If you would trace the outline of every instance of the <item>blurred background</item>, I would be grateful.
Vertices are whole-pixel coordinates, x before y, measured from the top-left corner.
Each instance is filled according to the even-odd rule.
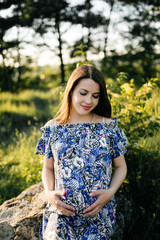
[[[118,210],[116,235],[112,239],[135,240],[140,240],[160,239],[160,77],[160,1],[156,0],[77,0],[0,0],[0,6],[0,205],[6,200],[16,196],[23,190],[36,183],[41,181],[41,173],[43,158],[34,154],[37,141],[41,134],[40,128],[55,115],[59,107],[59,103],[63,96],[65,85],[71,73],[77,64],[90,63],[96,66],[104,75],[109,96],[112,106],[112,117],[119,118],[119,126],[123,128],[130,142],[126,156],[128,171],[127,178],[117,194],[117,206]]]

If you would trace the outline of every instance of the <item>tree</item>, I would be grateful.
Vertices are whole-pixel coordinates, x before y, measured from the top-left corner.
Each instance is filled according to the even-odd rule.
[[[137,72],[136,67],[140,73],[141,71],[141,76],[145,81],[152,77],[156,77],[157,71],[156,64],[159,58],[159,55],[156,48],[159,44],[160,38],[160,23],[159,25],[160,16],[159,12],[160,8],[160,2],[156,0],[150,1],[141,0],[133,1],[122,0],[121,2],[126,5],[131,6],[134,10],[134,14],[129,15],[124,18],[127,23],[129,23],[129,34],[125,35],[130,40],[131,44],[128,45],[129,65],[135,66],[134,72]],[[139,67],[136,66],[139,61]],[[140,78],[139,83],[141,84]]]
[[[111,16],[115,2],[115,0],[105,0],[103,1],[109,5],[109,15],[107,19],[105,19],[104,26],[103,25],[105,35],[104,40],[104,46],[103,50],[104,56],[104,60],[106,59],[107,55],[107,45],[108,39],[109,27],[111,20]]]
[[[87,62],[88,58],[87,54],[89,51],[96,54],[100,52],[100,39],[98,39],[98,34],[94,33],[103,25],[104,25],[106,19],[101,12],[95,12],[95,10],[93,10],[94,4],[93,5],[93,0],[85,0],[84,3],[78,4],[74,7],[72,7],[72,23],[75,24],[80,24],[83,30],[84,29],[88,31],[84,35],[82,30],[82,34],[81,38],[77,40],[71,49],[71,57],[73,57],[75,52],[77,52],[77,48],[82,45],[85,46],[85,59],[83,59]]]
[[[26,16],[26,7],[28,6],[28,2],[24,0],[23,1],[19,0],[5,0],[0,2],[0,9],[3,10],[8,10],[9,12],[9,16],[1,17],[0,18],[0,23],[1,21],[0,28],[0,54],[2,57],[1,80],[0,84],[0,88],[5,91],[7,90],[12,91],[16,91],[21,87],[22,83],[21,77],[22,71],[21,57],[20,53],[21,45],[21,41],[19,37],[20,28],[26,26],[30,25],[32,21],[29,15]],[[6,35],[13,27],[17,29],[17,38],[6,41],[5,38]],[[17,52],[16,56],[12,55],[13,50]],[[9,65],[9,62],[12,58],[12,65]]]
[[[34,16],[35,18],[32,26],[35,31],[40,34],[42,38],[46,33],[50,33],[57,40],[58,44],[57,49],[58,47],[58,52],[57,54],[60,60],[61,78],[62,85],[65,81],[65,73],[63,55],[63,45],[64,43],[63,38],[63,34],[61,26],[65,23],[71,21],[68,19],[69,3],[65,0],[60,0],[62,1],[54,0],[55,1],[49,0],[40,0],[35,2],[34,7],[35,11]],[[49,47],[56,53],[56,52],[53,47],[54,46],[49,46],[46,42],[45,45]]]
[[[12,28],[18,20],[17,16],[13,16],[8,18],[7,19],[3,17],[0,17],[0,39],[0,53],[2,57],[2,62],[1,77],[0,88],[4,90],[8,90],[12,91],[12,78],[11,69],[6,65],[7,55],[8,50],[16,46],[16,42],[14,41],[10,41],[6,42],[4,39],[4,37],[8,29]],[[2,1],[4,2],[0,2],[0,8],[1,10],[8,9],[13,5],[13,1]]]

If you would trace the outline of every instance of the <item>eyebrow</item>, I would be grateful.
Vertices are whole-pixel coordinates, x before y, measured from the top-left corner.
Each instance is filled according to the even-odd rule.
[[[87,92],[88,92],[88,90],[81,88],[81,90],[83,90]],[[92,93],[95,94],[100,94],[100,92],[94,92],[96,93]]]

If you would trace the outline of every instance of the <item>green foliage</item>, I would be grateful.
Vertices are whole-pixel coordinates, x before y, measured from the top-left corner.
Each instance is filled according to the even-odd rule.
[[[80,44],[78,47],[75,48],[78,50],[75,51],[74,56],[80,56],[84,57],[84,62],[86,60],[87,50],[88,50],[87,45]]]
[[[81,61],[78,62],[76,66],[77,67],[81,66],[79,65],[88,64],[93,64],[92,62],[87,60],[87,53],[88,49],[87,45],[83,44],[79,44],[81,45],[77,46],[75,51],[74,52],[74,56],[79,56],[81,57]]]
[[[129,83],[124,83],[121,85],[119,93],[111,93],[111,100],[113,107],[114,115],[116,115],[120,121],[120,125],[125,131],[130,143],[126,157],[128,172],[127,178],[117,195],[118,197],[118,205],[120,205],[118,219],[119,228],[123,228],[123,239],[127,240],[139,239],[150,240],[151,238],[159,240],[159,228],[160,196],[160,179],[159,175],[160,169],[160,104],[160,89],[156,86],[157,79],[152,79],[137,90],[132,79]],[[118,237],[119,230],[118,228],[114,239],[122,239]],[[121,216],[123,216],[123,223],[122,225]]]
[[[22,81],[18,82],[19,70],[18,68],[10,67],[6,67],[4,68],[0,66],[0,92],[8,91],[11,92],[17,92],[17,93],[25,89],[48,89],[56,85],[57,85],[58,81],[60,78],[59,70],[55,67],[51,67],[47,66],[43,67],[36,67],[38,66],[33,67],[29,67],[21,66],[21,80]]]

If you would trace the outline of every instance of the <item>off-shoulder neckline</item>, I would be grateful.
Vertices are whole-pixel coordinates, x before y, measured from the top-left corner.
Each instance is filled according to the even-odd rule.
[[[80,123],[69,123],[71,124],[68,123],[60,125],[56,125],[59,126],[76,126],[83,125],[81,126],[85,125],[83,126],[92,125],[98,125],[105,124],[109,124],[115,121],[115,122],[118,121],[116,118],[112,118],[111,120],[103,122],[94,122]]]
[[[46,129],[53,128],[58,127],[56,128],[61,127],[69,127],[69,128],[73,127],[86,126],[84,127],[90,126],[94,126],[105,125],[109,125],[113,123],[117,123],[118,121],[118,119],[117,118],[113,118],[109,121],[102,122],[100,123],[101,122],[91,123],[92,122],[84,123],[73,123],[69,124],[69,123],[64,124],[60,124],[48,125],[41,128],[42,129]]]

